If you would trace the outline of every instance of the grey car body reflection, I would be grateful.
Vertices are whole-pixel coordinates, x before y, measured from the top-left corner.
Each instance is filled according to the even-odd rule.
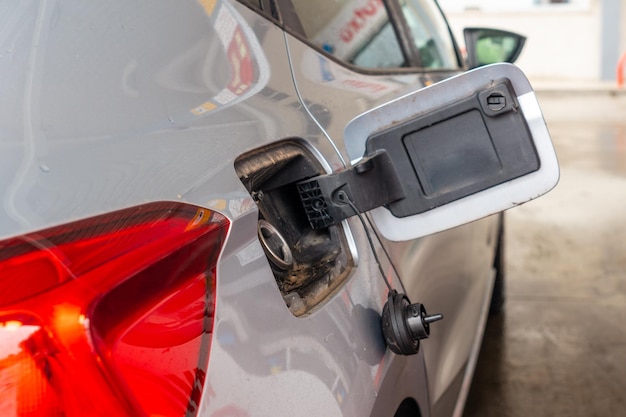
[[[428,300],[429,308],[443,313],[446,319],[437,325],[427,342],[423,343],[424,363],[428,376],[429,403],[441,409],[434,415],[451,415],[461,389],[470,358],[477,353],[486,307],[491,295],[493,272],[491,268],[499,229],[499,218],[495,216],[422,239],[400,242],[388,241],[381,237],[381,242],[399,274],[408,296],[415,300]],[[366,77],[347,73],[343,67],[330,59],[321,56],[294,38],[288,36],[287,40],[295,72],[296,85],[301,95],[313,102],[320,101],[332,116],[324,126],[330,137],[336,139],[339,149],[344,151],[342,158],[350,159],[341,140],[345,126],[363,111],[383,104],[392,98],[455,74],[443,72],[394,76],[383,75]],[[332,77],[362,81],[347,83],[323,82],[323,76],[310,75],[317,64],[318,71],[337,75]]]
[[[294,139],[312,152],[328,173],[343,169],[348,162],[342,135],[346,124],[361,113],[397,97],[454,74],[454,70],[429,74],[406,71],[397,75],[364,75],[339,64],[236,1],[67,2],[27,0],[0,4],[0,237],[5,238],[152,201],[181,201],[222,212],[233,224],[218,266],[216,315],[209,367],[199,415],[278,416],[390,416],[409,398],[417,404],[422,416],[459,414],[478,349],[493,284],[492,267],[500,224],[499,215],[421,239],[397,243],[375,238],[371,247],[361,222],[353,217],[344,223],[355,265],[346,282],[312,313],[297,318],[287,309],[257,236],[258,209],[233,168],[236,158],[253,149],[285,139]],[[387,350],[380,329],[380,314],[388,294],[372,251],[376,251],[394,286],[446,316],[416,356],[398,356]],[[238,61],[232,60],[232,45],[246,49]]]

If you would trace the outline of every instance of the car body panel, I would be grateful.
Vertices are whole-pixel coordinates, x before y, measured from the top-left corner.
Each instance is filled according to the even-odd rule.
[[[369,415],[388,370],[394,368],[394,360],[380,336],[379,315],[387,294],[360,223],[351,221],[360,264],[345,286],[320,309],[306,318],[295,318],[286,308],[256,235],[257,208],[232,168],[236,157],[253,148],[285,138],[296,138],[316,151],[330,171],[345,166],[333,146],[301,105],[292,83],[283,33],[279,28],[238,3],[225,1],[129,3],[122,1],[95,6],[76,2],[29,2],[3,5],[4,26],[2,47],[11,53],[0,61],[2,91],[0,186],[3,196],[0,220],[2,237],[13,236],[152,201],[181,201],[217,210],[231,219],[231,230],[218,267],[217,301],[210,366],[199,415],[301,415],[316,410],[325,415]],[[228,49],[237,41],[250,52],[250,69],[239,63]],[[424,377],[422,355],[401,360]],[[422,377],[411,392],[418,397],[426,391]],[[243,71],[249,71],[246,82],[236,80]],[[172,21],[185,21],[183,32]]]
[[[459,375],[463,375],[475,339],[481,335],[476,332],[479,327],[483,307],[490,297],[486,289],[491,288],[493,276],[491,269],[496,239],[498,215],[420,239],[403,242],[392,242],[379,236],[402,281],[405,291],[411,300],[425,303],[431,311],[444,313],[445,320],[436,324],[428,340],[423,343],[431,403],[436,403]],[[453,74],[449,71],[432,74],[365,75],[354,71],[315,51],[297,38],[287,35],[297,88],[305,103],[320,102],[333,117],[319,122],[347,161],[353,160],[344,141],[344,128],[355,118],[366,111]],[[455,399],[459,395],[449,395]]]
[[[365,216],[348,218],[343,224],[355,264],[347,280],[315,309],[298,318],[288,310],[257,235],[259,209],[233,168],[239,155],[286,139],[309,149],[327,173],[342,171],[351,165],[343,136],[346,125],[361,113],[452,75],[457,71],[368,75],[342,65],[281,29],[278,25],[235,0],[136,1],[116,0],[95,5],[77,1],[27,0],[0,4],[0,240],[129,207],[157,201],[188,203],[224,214],[232,224],[217,266],[216,304],[209,364],[198,416],[279,416],[283,415],[392,416],[407,397],[417,402],[422,417],[434,416],[456,407],[463,379],[479,338],[493,278],[492,267],[500,216],[494,216],[435,235],[403,242],[386,241]],[[445,317],[415,356],[399,356],[387,350],[379,322],[388,292],[381,270],[393,286]]]

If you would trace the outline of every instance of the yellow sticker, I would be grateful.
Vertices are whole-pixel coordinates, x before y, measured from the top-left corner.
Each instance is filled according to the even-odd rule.
[[[213,102],[207,101],[201,105],[191,110],[191,112],[195,115],[201,115],[203,114],[211,111],[217,107]]]
[[[208,16],[211,16],[213,12],[217,2],[217,0],[198,0],[200,4],[203,8]]]

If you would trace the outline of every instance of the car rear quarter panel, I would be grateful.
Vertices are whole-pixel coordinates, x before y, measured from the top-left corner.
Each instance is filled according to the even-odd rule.
[[[0,137],[0,238],[13,236],[152,201],[181,201],[221,211],[233,222],[217,271],[217,301],[209,368],[201,404],[201,416],[271,416],[289,415],[368,416],[394,362],[380,335],[379,319],[386,292],[360,223],[350,221],[360,265],[347,284],[322,307],[306,318],[294,318],[285,306],[257,238],[257,208],[235,173],[233,162],[242,153],[280,139],[293,138],[316,150],[331,171],[343,167],[341,158],[302,105],[294,89],[282,30],[237,3],[226,1],[172,1],[88,3],[32,0],[0,3]],[[422,376],[411,389],[418,400],[426,403],[422,355],[404,361]],[[395,398],[389,393],[389,400],[377,399],[392,415]]]

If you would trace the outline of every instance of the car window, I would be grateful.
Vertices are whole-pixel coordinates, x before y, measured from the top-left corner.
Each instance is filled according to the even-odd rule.
[[[458,68],[458,62],[453,41],[444,18],[434,1],[430,0],[400,0],[401,9],[415,45],[421,59],[421,67],[432,69],[449,69]]]
[[[382,0],[291,0],[306,38],[320,48],[340,59],[351,64],[366,68],[393,68],[406,66],[406,60],[385,6]]]

